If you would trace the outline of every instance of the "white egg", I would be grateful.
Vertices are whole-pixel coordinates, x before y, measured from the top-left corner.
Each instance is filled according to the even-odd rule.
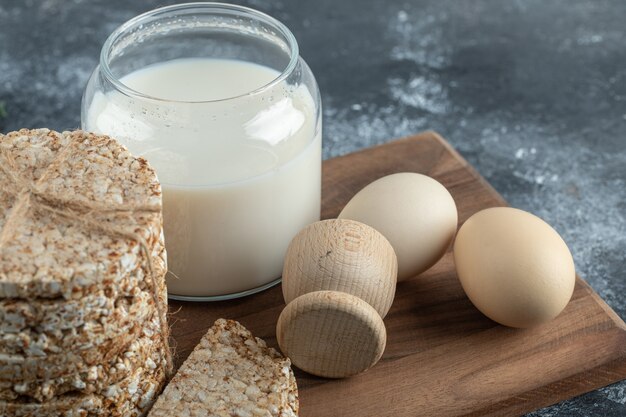
[[[533,326],[553,319],[565,308],[573,293],[575,282],[575,271],[573,259],[567,246],[557,232],[541,219],[527,212],[512,208],[498,207],[483,210],[470,217],[459,230],[454,247],[454,256],[459,279],[468,297],[479,310],[493,320],[507,326],[524,328]]]
[[[351,219],[367,224],[380,232],[391,244],[397,256],[398,264],[398,281],[406,280],[423,272],[432,266],[443,256],[450,244],[456,231],[458,217],[455,202],[445,187],[434,179],[422,174],[412,173],[398,173],[381,178],[367,185],[352,198],[341,212],[339,218]]]

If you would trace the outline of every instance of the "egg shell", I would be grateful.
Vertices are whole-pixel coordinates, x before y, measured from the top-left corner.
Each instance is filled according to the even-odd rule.
[[[352,219],[366,224],[377,230],[388,239],[394,249],[398,259],[398,281],[406,280],[425,271],[435,264],[445,253],[455,235],[458,218],[456,206],[454,200],[446,188],[433,178],[418,173],[399,173],[383,177],[371,183],[358,192],[348,203],[339,215],[340,219]]]
[[[397,269],[397,260],[392,247],[382,234],[371,227],[356,221],[344,219],[331,219],[313,223],[300,231],[290,243],[285,258],[282,287],[284,299],[287,304],[299,296],[313,291],[328,290],[339,291],[356,296],[368,303],[383,317],[387,314],[395,296]]]
[[[575,269],[572,256],[566,244],[557,232],[539,217],[518,209],[503,207],[481,210],[469,218],[459,230],[454,247],[454,257],[459,279],[468,297],[479,310],[493,320],[507,326],[523,328],[534,326],[552,320],[565,308],[573,293],[575,282]]]

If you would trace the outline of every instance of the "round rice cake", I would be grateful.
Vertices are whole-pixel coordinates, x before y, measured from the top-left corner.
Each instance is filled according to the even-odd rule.
[[[162,337],[162,328],[158,310],[153,306],[149,312],[149,319],[143,321],[136,321],[126,333],[120,333],[98,345],[81,351],[77,350],[67,351],[62,353],[37,357],[25,357],[21,355],[14,355],[0,354],[0,381],[6,381],[16,383],[22,383],[35,380],[49,380],[65,375],[82,373],[86,372],[92,367],[111,361],[136,339],[146,336],[167,345],[167,341]],[[165,288],[158,297],[158,302],[165,306],[167,294]]]
[[[143,368],[154,369],[158,367],[165,368],[167,364],[165,359],[168,352],[160,339],[154,339],[153,337],[143,336],[130,344],[126,349],[110,362],[93,366],[81,372],[70,374],[47,380],[34,380],[21,383],[14,383],[6,381],[0,381],[0,400],[9,401],[27,398],[37,401],[47,401],[70,392],[88,394],[100,392],[110,385],[126,379]]]
[[[123,146],[110,137],[79,131],[58,133],[47,129],[23,130],[0,136],[0,248],[0,298],[58,298],[73,299],[107,288],[116,288],[120,291],[120,283],[147,262],[138,240],[145,242],[148,252],[153,253],[157,245],[163,246],[161,188],[154,171],[143,158],[136,158]],[[156,280],[165,280],[161,275]]]
[[[94,307],[82,309],[80,300],[73,300],[66,302],[43,300],[38,303],[21,301],[14,304],[14,311],[35,313],[34,320],[29,320],[33,326],[21,328],[19,332],[0,332],[0,353],[30,357],[39,357],[63,353],[69,350],[81,351],[95,347],[120,334],[128,333],[136,324],[146,321],[155,309],[154,300],[151,290],[143,290],[136,288],[133,294],[115,299],[108,298],[101,292],[87,301]],[[73,327],[60,319],[69,315],[73,317]],[[85,311],[84,316],[79,313]]]
[[[72,393],[64,395],[43,403],[32,402],[22,399],[14,401],[0,401],[0,416],[25,417],[141,417],[145,415],[152,405],[166,382],[166,372],[164,368],[158,366],[153,369],[142,367],[134,374],[116,383],[109,385],[99,392],[91,394],[82,394]]]
[[[153,283],[146,280],[146,266],[141,266],[117,283],[118,285],[99,289],[88,294],[78,294],[70,299],[60,298],[40,298],[34,299],[0,298],[0,334],[15,334],[34,329],[42,333],[71,330],[92,321],[97,321],[111,314],[122,297],[134,297],[138,291],[152,291]],[[159,241],[153,254],[153,266],[158,276],[166,272],[166,251]],[[160,293],[165,285],[165,280],[156,280]]]

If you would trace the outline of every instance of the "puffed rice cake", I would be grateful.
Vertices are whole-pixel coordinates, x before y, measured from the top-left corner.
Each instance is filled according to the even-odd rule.
[[[80,326],[67,326],[66,324],[54,326],[40,326],[25,328],[18,332],[0,332],[0,352],[12,355],[22,355],[26,357],[42,357],[57,354],[61,354],[69,350],[80,351],[97,347],[112,339],[117,335],[130,333],[137,324],[146,321],[151,312],[155,310],[154,299],[150,292],[137,290],[135,295],[112,300],[111,308],[106,310],[107,314],[97,318],[85,320]],[[51,302],[45,299],[41,303],[61,305],[66,303]],[[37,304],[27,303],[32,306]]]
[[[249,416],[297,417],[299,407],[296,381],[289,361],[259,338],[255,338],[246,328],[236,321],[219,319],[202,339],[157,400],[148,417],[174,417],[209,416],[216,417]]]
[[[145,265],[137,268],[124,278],[115,286],[110,285],[87,294],[78,293],[68,299],[51,298],[38,298],[36,303],[32,303],[32,299],[8,298],[0,298],[0,333],[18,333],[32,329],[40,330],[45,333],[52,333],[82,326],[87,323],[101,320],[112,314],[120,300],[129,297],[135,297],[138,291],[152,291],[152,283],[145,281]],[[157,250],[153,255],[154,269],[160,272],[166,270],[165,251],[159,242]],[[166,282],[159,280],[158,285],[163,287]]]
[[[144,324],[140,335],[127,346],[116,356],[107,361],[100,360],[89,366],[78,367],[66,374],[49,378],[34,379],[13,381],[0,381],[0,400],[32,399],[32,401],[47,401],[71,391],[79,393],[89,394],[101,391],[107,386],[124,379],[143,367],[147,366],[153,369],[158,366],[165,369],[166,365],[167,346],[164,345],[159,333],[159,321],[156,311],[148,324]]]
[[[143,416],[164,384],[171,365],[164,313],[168,310],[164,276],[167,266],[162,230],[161,189],[155,174],[144,159],[132,157],[128,150],[111,138],[80,131],[59,133],[46,129],[24,130],[0,136],[0,416],[40,417]]]
[[[161,189],[155,173],[144,159],[133,157],[127,149],[111,138],[80,131],[58,133],[47,129],[23,130],[0,136],[0,156],[9,154],[17,168],[15,176],[53,204],[68,202],[67,206],[94,223],[113,226],[143,238],[151,253],[162,253],[162,238]],[[0,230],[2,234],[0,265],[0,298],[21,298],[25,299],[61,297],[71,299],[94,293],[101,289],[114,288],[122,294],[128,294],[137,286],[143,285],[143,279],[131,273],[145,263],[138,241],[91,229],[82,222],[34,206],[34,196],[23,196],[23,188],[0,169]],[[149,207],[155,211],[107,212],[102,210],[122,205]],[[32,204],[20,206],[18,211],[12,210],[18,202],[29,197]],[[99,211],[85,212],[84,207],[101,206]],[[53,164],[56,158],[66,155],[61,164]],[[8,167],[7,160],[0,160],[0,165]],[[7,232],[7,225],[13,229]]]
[[[140,417],[145,415],[165,383],[165,370],[161,367],[150,368],[146,366],[140,368],[132,375],[116,383],[109,385],[100,392],[92,394],[76,394],[72,393],[60,396],[44,403],[13,401],[0,401],[0,416],[18,417]]]
[[[162,342],[161,327],[161,318],[153,301],[147,302],[145,311],[138,311],[136,317],[128,317],[129,324],[127,328],[120,327],[118,332],[111,330],[111,337],[101,340],[99,344],[90,345],[85,349],[73,349],[58,353],[33,356],[3,353],[0,349],[0,381],[10,382],[14,385],[35,380],[51,380],[72,374],[83,374],[92,367],[112,360],[125,349],[128,345],[141,336],[146,334]],[[165,309],[167,304],[167,291],[164,282],[165,270],[157,267],[155,271],[161,278],[156,299]],[[98,338],[98,335],[93,334],[94,340]],[[150,298],[154,298],[151,293]]]

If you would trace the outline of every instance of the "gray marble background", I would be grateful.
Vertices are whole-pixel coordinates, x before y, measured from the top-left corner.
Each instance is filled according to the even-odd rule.
[[[555,226],[573,251],[578,271],[622,318],[626,318],[626,45],[626,1],[589,0],[515,1],[487,0],[447,1],[354,0],[280,1],[251,0],[243,3],[276,16],[291,28],[300,42],[301,53],[315,72],[322,92],[324,108],[324,156],[331,157],[431,128],[443,134],[512,205],[536,213]],[[115,27],[136,14],[172,1],[0,0],[0,98],[8,114],[0,120],[0,132],[26,127],[48,127],[59,130],[79,127],[81,91],[97,61],[101,44]],[[626,416],[625,381],[536,412],[532,416]]]

